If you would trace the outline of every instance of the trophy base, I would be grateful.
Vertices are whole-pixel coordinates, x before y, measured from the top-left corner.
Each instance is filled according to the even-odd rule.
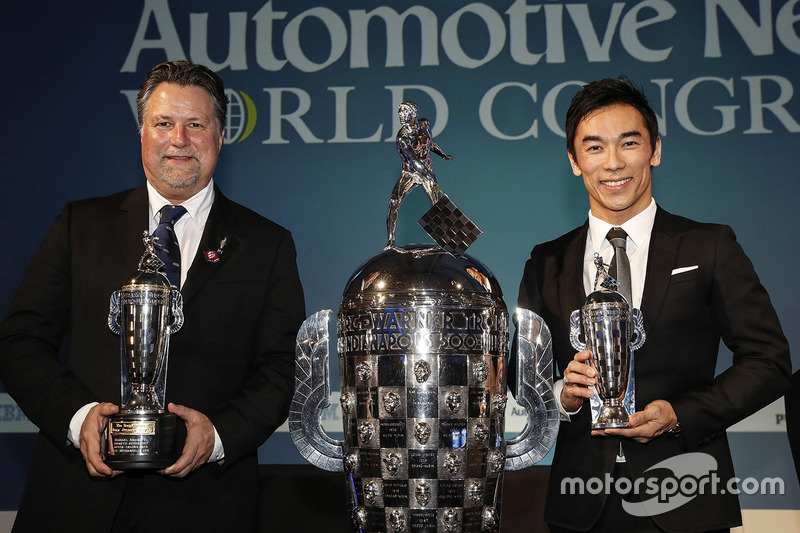
[[[629,423],[629,416],[624,406],[619,404],[615,405],[604,405],[602,406],[597,420],[591,424],[591,429],[623,428],[627,428],[631,427]]]
[[[107,439],[105,463],[113,469],[118,470],[147,469],[162,469],[174,464],[178,457],[176,440],[178,420],[176,415],[169,413],[128,413],[113,415],[110,419],[106,434]]]

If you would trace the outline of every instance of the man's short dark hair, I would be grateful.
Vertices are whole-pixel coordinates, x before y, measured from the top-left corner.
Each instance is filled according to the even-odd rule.
[[[578,125],[582,119],[594,111],[614,105],[629,105],[639,111],[643,118],[650,137],[651,150],[655,151],[655,145],[658,134],[658,125],[655,113],[650,106],[644,93],[636,84],[627,77],[623,76],[616,79],[608,78],[587,84],[576,94],[572,101],[566,117],[566,126],[567,148],[572,157],[576,157],[575,144],[575,136]]]
[[[204,65],[196,64],[186,60],[175,61],[162,63],[156,66],[149,72],[145,81],[141,86],[136,100],[139,128],[141,132],[150,98],[156,87],[162,83],[173,83],[183,87],[194,86],[204,89],[211,98],[218,125],[218,129],[221,133],[226,124],[227,106],[229,101],[226,95],[222,79],[213,71]]]

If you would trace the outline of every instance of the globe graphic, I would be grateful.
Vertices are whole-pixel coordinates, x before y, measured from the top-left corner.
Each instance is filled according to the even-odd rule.
[[[244,103],[240,94],[232,89],[225,89],[225,93],[229,100],[227,108],[227,118],[225,130],[224,144],[230,144],[236,142],[242,134],[247,123],[246,109]]]

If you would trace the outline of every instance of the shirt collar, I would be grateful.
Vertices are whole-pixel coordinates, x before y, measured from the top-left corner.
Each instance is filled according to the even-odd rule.
[[[214,198],[214,183],[212,178],[207,186],[187,200],[179,204],[186,208],[189,219],[193,221],[199,229],[203,229],[207,221]],[[162,207],[171,203],[166,199],[147,181],[146,184],[148,191],[150,213],[149,220],[158,222],[159,212]]]
[[[647,208],[624,223],[620,226],[628,234],[628,238],[633,244],[637,248],[647,241],[652,231],[657,207],[655,200],[651,197],[651,201]],[[589,217],[589,233],[594,251],[599,252],[606,241],[606,236],[608,232],[614,225],[600,219],[593,215],[590,210],[588,217]]]

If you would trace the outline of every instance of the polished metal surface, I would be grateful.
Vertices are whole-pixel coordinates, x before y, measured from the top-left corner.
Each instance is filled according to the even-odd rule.
[[[418,108],[414,102],[407,101],[401,103],[398,107],[398,115],[401,125],[396,137],[396,148],[401,160],[401,173],[393,190],[390,200],[387,215],[388,246],[393,246],[395,242],[395,233],[400,206],[405,196],[418,185],[422,186],[432,206],[438,201],[441,193],[432,165],[430,154],[434,153],[445,159],[453,160],[453,157],[445,153],[432,138],[429,120],[422,118],[418,119]]]
[[[296,391],[289,418],[291,435],[300,452],[317,467],[345,472],[353,522],[356,531],[484,532],[498,530],[502,478],[505,468],[525,468],[542,458],[554,443],[559,418],[552,392],[552,356],[549,331],[539,317],[527,310],[517,312],[518,331],[529,336],[521,339],[519,401],[529,409],[528,428],[510,443],[504,436],[509,335],[509,316],[497,281],[484,265],[465,255],[455,256],[437,247],[390,247],[360,266],[347,284],[337,320],[337,335],[344,441],[331,440],[320,427],[320,412],[329,402],[327,310],[308,319],[298,335]]]
[[[119,413],[111,417],[108,433],[107,462],[117,468],[154,468],[166,461],[165,467],[169,465],[171,457],[162,457],[166,451],[169,456],[174,450],[174,443],[162,442],[167,438],[174,440],[175,416],[165,412],[167,361],[170,335],[178,331],[183,324],[182,300],[180,292],[172,288],[165,275],[159,271],[162,263],[155,254],[152,237],[144,233],[145,250],[136,273],[129,277],[121,289],[111,295],[108,322],[110,329],[121,337],[121,403]]]
[[[571,339],[573,347],[578,350],[588,350],[592,352],[591,364],[597,372],[597,394],[593,396],[591,429],[618,428],[629,427],[628,419],[635,409],[635,383],[633,371],[633,352],[644,344],[645,338],[642,317],[638,309],[632,309],[622,295],[613,290],[601,289],[590,294],[581,309],[573,312],[571,316]]]

